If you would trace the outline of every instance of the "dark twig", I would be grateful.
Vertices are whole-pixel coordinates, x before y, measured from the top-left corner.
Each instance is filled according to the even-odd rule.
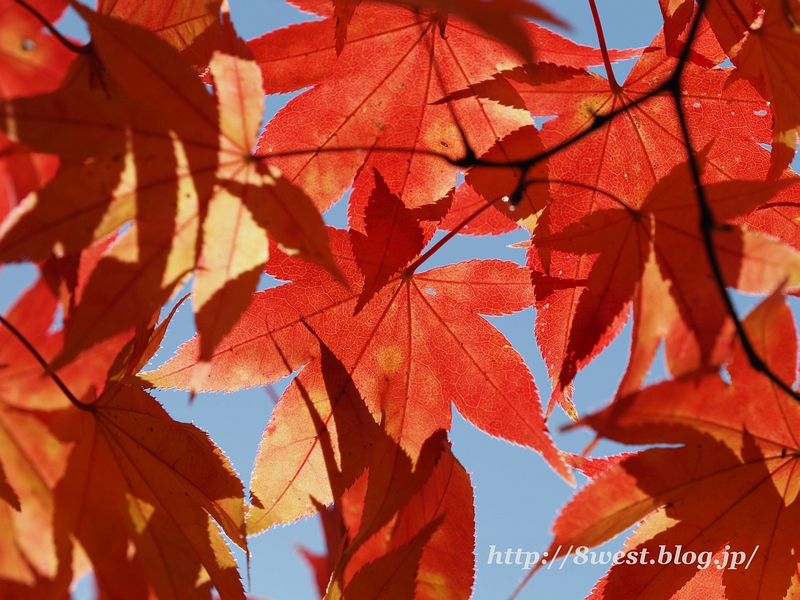
[[[718,228],[707,199],[701,179],[700,169],[692,146],[691,137],[681,101],[680,78],[686,62],[691,43],[694,39],[707,0],[699,0],[697,16],[692,24],[692,28],[678,66],[669,81],[669,90],[674,100],[688,156],[688,161],[696,191],[696,196],[700,213],[700,221],[699,225],[703,238],[704,245],[716,285],[719,290],[727,311],[732,320],[744,351],[753,369],[762,373],[777,386],[796,400],[800,402],[800,394],[776,375],[757,354],[747,334],[730,297],[714,245],[713,234]]]
[[[15,0],[15,2],[24,8],[43,24],[43,25],[58,41],[68,49],[78,54],[83,54],[87,55],[91,53],[91,49],[89,44],[82,46],[76,44],[65,37],[42,15],[32,6],[24,0]]]
[[[727,311],[733,322],[743,348],[753,369],[759,371],[782,390],[796,400],[800,401],[800,394],[776,376],[758,355],[754,349],[733,304],[727,288],[713,242],[713,232],[718,228],[709,205],[701,179],[701,175],[691,142],[690,134],[681,103],[681,93],[680,80],[691,50],[707,0],[698,0],[698,9],[676,68],[669,79],[646,95],[638,99],[635,103],[640,103],[662,92],[668,92],[674,100],[695,188],[700,214],[700,221],[699,225],[703,238],[704,245],[714,277],[715,284],[724,302]],[[515,600],[538,569],[538,564],[518,585],[508,600]],[[629,109],[630,105],[608,114],[606,120],[610,120]],[[575,139],[570,139],[564,145],[571,145]],[[589,0],[593,7],[595,1]]]
[[[526,159],[495,162],[479,158],[461,133],[467,149],[463,157],[454,159],[435,151],[413,149],[414,153],[423,156],[435,156],[453,166],[463,169],[475,167],[504,169],[517,168],[522,172],[516,189],[509,196],[511,205],[515,206],[520,203],[527,188],[533,182],[525,178],[536,165],[572,146],[603,127],[619,116],[661,94],[669,94],[674,100],[691,171],[697,191],[697,201],[701,216],[700,228],[705,248],[717,287],[752,367],[766,376],[783,391],[800,401],[800,394],[775,375],[754,350],[730,297],[713,243],[713,233],[718,227],[709,206],[701,181],[698,164],[693,151],[687,124],[681,103],[680,80],[689,56],[707,0],[698,0],[698,8],[680,57],[672,75],[658,86],[646,93],[603,115],[596,114],[590,124],[577,134],[541,153]],[[498,197],[474,212],[404,270],[406,276],[411,274],[479,214],[502,199]],[[321,152],[341,152],[349,150],[363,150],[363,147],[338,148],[321,148],[263,155],[258,158],[278,157]],[[612,91],[620,89],[613,77],[606,51],[604,58]],[[601,46],[604,40],[594,1],[590,0]],[[378,151],[408,153],[408,148],[374,148]]]

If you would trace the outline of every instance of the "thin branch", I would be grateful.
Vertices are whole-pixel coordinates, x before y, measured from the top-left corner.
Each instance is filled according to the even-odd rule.
[[[53,372],[46,361],[25,337],[6,319],[0,314],[0,321],[26,348],[43,368],[46,375],[50,377],[73,405],[78,409],[86,411],[93,412],[93,406],[82,403],[78,400],[58,376],[57,374]]]
[[[509,196],[502,196],[481,206],[472,213],[463,219],[457,226],[447,233],[444,237],[404,270],[402,275],[405,277],[411,276],[431,255],[437,251],[446,243],[456,235],[467,225],[478,216],[492,206],[501,201],[505,202],[509,202]],[[610,192],[590,185],[570,180],[554,178],[543,179],[539,178],[526,180],[528,184],[543,183],[557,183],[568,186],[572,186],[592,191],[607,197],[612,201],[618,204],[620,209],[633,212],[633,209],[624,203],[621,199]]]
[[[15,2],[24,8],[43,24],[43,25],[61,44],[74,53],[87,55],[91,53],[90,44],[82,46],[76,44],[69,40],[62,34],[42,15],[32,6],[24,0],[15,0]]]
[[[743,348],[753,369],[759,371],[783,391],[799,402],[800,394],[780,379],[764,362],[755,351],[732,302],[722,272],[713,242],[713,234],[718,228],[709,205],[701,179],[701,175],[694,152],[687,123],[681,102],[680,79],[688,59],[692,44],[696,37],[700,21],[708,0],[698,0],[697,14],[693,22],[677,66],[671,77],[652,92],[668,91],[675,103],[694,184],[696,189],[696,196],[701,217],[699,225],[703,237],[704,247],[714,276],[714,280],[729,315],[733,322]],[[515,600],[538,569],[539,565],[527,574],[514,590],[508,600]]]
[[[753,369],[760,372],[782,390],[799,402],[800,394],[779,378],[757,354],[745,330],[731,299],[713,241],[713,234],[719,227],[714,218],[701,179],[700,169],[694,152],[688,125],[681,101],[681,93],[679,83],[691,42],[695,37],[699,22],[707,0],[699,0],[698,16],[694,20],[679,66],[670,79],[669,89],[675,104],[686,148],[700,214],[700,228],[706,253],[709,261],[716,285],[720,293],[728,313],[732,320],[743,349]]]
[[[255,153],[252,157],[258,159],[280,158],[305,155],[317,153],[333,153],[372,150],[386,154],[398,153],[403,154],[411,153],[438,158],[455,167],[466,169],[477,166],[491,168],[519,168],[526,172],[534,167],[539,163],[568,148],[585,137],[598,130],[618,116],[666,91],[669,81],[631,101],[621,108],[615,109],[604,115],[595,114],[590,125],[572,137],[541,153],[525,159],[511,160],[504,162],[494,162],[476,156],[473,149],[468,147],[464,157],[454,159],[437,151],[412,148],[382,148],[374,146],[342,146],[326,148],[321,147],[263,154]]]
[[[633,108],[661,94],[668,93],[674,100],[697,192],[697,200],[701,215],[700,227],[706,252],[714,275],[714,279],[727,311],[733,322],[752,367],[765,375],[782,390],[800,402],[800,394],[778,378],[757,354],[744,329],[727,289],[713,244],[713,232],[717,227],[710,210],[700,179],[699,169],[695,158],[681,101],[680,80],[689,56],[707,0],[698,0],[698,9],[675,69],[670,77],[655,88],[605,115],[596,114],[591,124],[579,133],[541,153],[526,159],[502,162],[491,162],[477,156],[468,144],[465,156],[455,160],[438,152],[419,149],[375,148],[379,152],[413,153],[425,156],[435,156],[456,167],[466,169],[474,167],[493,168],[517,168],[521,170],[520,182],[510,196],[511,205],[515,206],[520,203],[527,188],[532,182],[526,179],[526,175],[539,163],[570,147],[601,128],[622,114],[626,114]],[[476,211],[422,255],[403,272],[406,276],[411,274],[434,253],[450,240],[469,222],[502,198],[497,198]],[[350,148],[321,148],[263,155],[258,158],[287,156],[320,152],[341,152],[349,150],[364,150],[363,146]],[[604,61],[608,60],[607,69],[612,90],[615,84],[606,50]],[[597,15],[594,0],[589,0],[593,10],[593,15]],[[597,16],[598,37],[603,35]]]

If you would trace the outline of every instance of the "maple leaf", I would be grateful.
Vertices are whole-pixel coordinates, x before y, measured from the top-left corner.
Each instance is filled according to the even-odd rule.
[[[568,24],[540,5],[528,0],[448,0],[389,0],[395,3],[409,5],[421,9],[427,9],[448,15],[456,16],[471,23],[493,38],[509,46],[518,52],[528,63],[535,59],[535,50],[520,20],[525,18],[548,22],[566,29],[570,28]]]
[[[172,4],[156,2],[137,2],[133,0],[99,0],[96,9],[99,14],[110,16],[153,31],[181,53],[183,57],[200,72],[207,66],[215,47],[220,31],[220,21],[219,17],[222,0],[194,0]]]
[[[41,23],[28,11],[12,0],[4,0],[0,5],[0,67],[4,75],[0,83],[0,100],[50,91],[58,86],[75,54],[42,30]],[[41,187],[53,177],[58,166],[57,157],[32,152],[23,145],[13,143],[5,134],[0,133],[0,220],[29,193]],[[57,19],[66,4],[61,0],[34,3],[39,12],[52,20]]]
[[[409,210],[397,195],[392,194],[380,173],[375,169],[374,174],[375,186],[365,212],[365,223],[366,235],[356,230],[350,229],[350,238],[354,256],[364,279],[364,285],[354,311],[356,315],[364,306],[389,280],[421,253],[426,240],[422,221],[439,221],[450,205],[448,197],[435,205]]]
[[[336,502],[334,514],[359,512],[359,523],[348,523],[348,541],[341,545],[342,533],[330,522],[331,514],[322,512],[329,540],[329,557],[305,555],[315,567],[322,592],[332,577],[329,598],[344,597],[366,598],[388,584],[394,591],[415,588],[415,574],[434,598],[439,590],[447,589],[458,597],[467,597],[471,584],[465,574],[471,572],[473,541],[471,490],[467,475],[450,454],[442,431],[435,432],[423,445],[415,465],[388,433],[398,428],[383,418],[377,425],[344,366],[320,340],[320,359],[306,366],[293,381],[277,405],[260,445],[251,480],[251,507],[248,513],[248,530],[255,533],[277,523],[286,523],[324,508],[325,504]],[[369,472],[366,490],[359,490],[357,479],[365,470]],[[448,460],[440,460],[443,450],[447,450]]]
[[[609,408],[584,420],[604,437],[631,444],[682,444],[677,448],[653,448],[624,459],[592,482],[563,509],[555,524],[555,544],[594,546],[619,533],[660,507],[664,507],[641,526],[627,546],[640,554],[646,548],[657,558],[660,546],[674,550],[676,543],[685,552],[744,551],[750,560],[746,570],[720,567],[728,556],[715,555],[720,562],[708,569],[716,574],[703,576],[696,564],[661,564],[655,559],[634,565],[620,564],[611,568],[595,597],[632,598],[691,598],[691,588],[682,587],[698,575],[727,599],[784,598],[797,571],[797,558],[791,554],[798,518],[795,467],[800,406],[753,367],[738,341],[727,368],[731,383],[725,383],[717,373],[661,383],[613,403]],[[756,308],[745,320],[745,329],[756,351],[783,381],[795,381],[797,356],[796,331],[790,311],[778,291]]]
[[[3,77],[0,81],[0,98],[6,99],[50,91],[60,83],[75,54],[54,37],[43,31],[42,23],[28,10],[13,0],[3,0],[0,4],[0,30],[3,34],[0,46],[0,66],[3,72]],[[59,18],[66,5],[65,0],[40,0],[31,2],[31,6],[41,15],[50,21],[54,21]]]
[[[23,146],[12,142],[4,135],[0,133],[0,220],[6,217],[11,210],[26,196],[31,192],[39,188],[52,179],[58,169],[58,161],[56,157],[38,153],[33,153]]]
[[[139,388],[124,386],[101,397],[90,411],[70,410],[54,427],[62,439],[74,443],[68,469],[56,488],[58,541],[66,546],[68,536],[74,536],[82,546],[92,562],[99,586],[114,595],[136,586],[138,594],[150,588],[161,598],[206,598],[212,584],[226,598],[244,597],[237,567],[211,518],[217,522],[231,539],[244,548],[242,487],[227,461],[206,435],[192,425],[174,422],[155,400]],[[109,536],[108,531],[121,531],[125,534]],[[130,544],[134,545],[136,552],[131,557]]]
[[[313,572],[320,598],[324,597],[335,565],[333,561],[344,536],[345,532],[345,526],[341,511],[341,503],[321,508],[319,514],[322,525],[326,553],[314,553],[300,546],[299,551]]]
[[[520,22],[520,18],[530,18],[548,22],[567,28],[567,24],[539,5],[525,0],[380,0],[385,2],[411,7],[417,10],[426,10],[446,16],[440,23],[441,32],[444,37],[447,16],[452,15],[470,22],[495,39],[511,47],[529,62],[533,60],[533,49],[525,31]],[[301,10],[315,13],[322,16],[332,16],[336,19],[335,36],[337,54],[341,54],[345,44],[349,23],[362,0],[316,0],[289,0]]]
[[[770,200],[760,206],[751,213],[737,220],[737,222],[745,224],[752,229],[766,233],[779,239],[784,243],[800,250],[800,207],[792,192],[792,187],[780,192]],[[785,173],[783,178],[788,178]]]
[[[418,598],[466,598],[470,595],[474,562],[474,513],[472,509],[472,491],[468,474],[453,456],[443,434],[440,430],[426,441],[419,459],[413,469],[409,458],[387,435],[378,439],[373,452],[370,468],[338,501],[347,537],[335,552],[336,560],[325,598],[332,600],[339,598],[379,598],[387,589]]]
[[[3,398],[7,404],[24,407],[30,410],[47,410],[69,406],[68,397],[58,394],[58,387],[43,374],[42,366],[29,351],[24,352],[15,337],[2,329],[5,343],[0,356],[1,372],[4,383]],[[48,362],[52,362],[63,345],[63,331],[49,331],[58,302],[52,291],[55,286],[44,277],[23,294],[8,314],[8,322],[17,328],[32,347]],[[95,347],[94,352],[83,355],[81,365],[70,365],[57,369],[58,376],[72,391],[73,395],[80,398],[93,393],[105,386],[109,369],[114,358],[126,342],[127,332]],[[80,254],[79,261],[82,266],[96,264],[93,248]],[[80,278],[73,293],[80,294],[86,279]]]
[[[202,83],[175,50],[149,32],[80,7],[93,36],[92,46],[102,58],[106,80],[103,89],[92,89],[88,60],[76,65],[69,83],[53,94],[21,99],[5,106],[16,135],[31,146],[60,154],[65,163],[53,182],[18,208],[3,224],[0,253],[3,260],[44,259],[54,248],[59,255],[79,250],[135,218],[137,223],[123,234],[98,267],[67,325],[67,340],[62,361],[70,360],[82,349],[148,318],[198,266],[195,305],[207,355],[240,313],[254,289],[267,252],[267,229],[285,246],[313,261],[331,265],[322,220],[307,197],[283,179],[278,171],[252,160],[251,153],[260,125],[262,95],[257,73],[240,42],[239,54],[217,53],[211,64],[218,98],[209,95]]]
[[[644,99],[672,76],[680,61],[666,53],[663,33],[659,33],[634,66],[621,86],[595,74],[571,70],[528,71],[518,69],[503,74],[534,115],[557,116],[544,124],[541,134],[546,148],[553,148],[590,127],[595,119],[619,110],[620,116],[551,158],[552,177],[589,185],[584,195],[591,195],[593,188],[618,195],[625,189],[643,190],[638,195],[646,194],[658,178],[685,159],[685,147],[673,101],[667,93]],[[731,168],[737,169],[730,177],[742,177],[748,170],[747,160],[763,151],[757,143],[768,141],[770,124],[764,101],[752,86],[737,80],[732,69],[713,68],[724,60],[725,56],[705,21],[701,20],[692,48],[704,63],[686,62],[680,83],[685,114],[697,148],[705,147],[712,139],[725,139],[741,156],[741,160],[726,159],[721,155],[708,157],[719,178],[724,178]],[[584,171],[576,173],[570,168],[579,154],[589,161]],[[581,190],[563,189],[557,184],[560,193],[579,198]],[[732,129],[720,127],[719,120],[738,125]],[[605,147],[604,155],[595,151]]]
[[[3,533],[0,542],[0,590],[4,596],[23,598],[25,593],[52,592],[60,587],[54,581],[58,566],[53,534],[53,517],[56,508],[52,489],[66,467],[68,447],[52,433],[37,415],[37,411],[48,408],[47,398],[50,393],[58,400],[53,404],[62,408],[68,405],[67,399],[62,396],[51,379],[42,377],[42,368],[4,325],[0,331],[0,400],[0,461],[11,497],[4,492],[3,498],[11,504],[0,503],[0,519]],[[56,354],[58,340],[47,332],[49,324],[42,319],[29,319],[26,311],[31,310],[38,315],[52,315],[57,302],[42,281],[24,293],[5,318],[48,356]],[[26,383],[31,392],[30,397],[25,394]],[[67,581],[60,586],[62,592],[66,590]]]
[[[532,154],[544,154],[544,149],[538,132],[534,126],[529,125],[509,134],[479,158],[490,166],[479,165],[469,169],[465,181],[489,202],[501,198],[502,202],[494,202],[490,210],[497,211],[514,220],[531,231],[535,231],[543,211],[550,201],[548,178],[548,159],[539,160],[535,166],[523,173],[521,169],[502,165],[522,160]]]
[[[659,4],[664,20],[664,35],[667,48],[671,48],[691,21],[693,14],[694,4],[694,0],[659,0]]]
[[[391,564],[385,573],[365,573],[364,580],[355,585],[376,590],[386,585],[384,579],[397,577],[401,582],[396,589],[413,589],[413,576],[423,548],[427,544],[429,536],[442,524],[431,512],[413,515],[419,508],[409,506],[411,500],[428,482],[444,451],[448,446],[445,432],[439,430],[424,442],[415,465],[389,435],[378,436],[372,449],[367,476],[347,492],[342,502],[349,517],[347,521],[348,540],[339,553],[327,594],[330,598],[341,597],[356,573],[371,563],[380,571],[387,560]],[[397,574],[398,566],[391,557],[386,555],[389,544],[385,543],[394,533],[391,522],[403,508],[417,518],[425,518],[422,539],[413,540],[397,554],[400,562],[413,565],[411,572]],[[393,428],[384,421],[380,427]],[[353,504],[348,511],[348,502]],[[375,595],[374,590],[367,597]]]
[[[754,84],[769,102],[774,117],[772,141],[772,167],[769,174],[776,177],[789,165],[796,151],[798,134],[800,130],[800,111],[797,107],[800,100],[795,83],[800,77],[800,71],[794,58],[800,48],[800,33],[797,28],[800,14],[796,3],[777,0],[716,0],[708,3],[707,16],[717,37],[741,76]]]
[[[362,3],[349,24],[347,45],[338,58],[334,40],[335,19],[299,24],[248,42],[261,68],[267,93],[285,92],[313,86],[288,104],[268,125],[259,142],[259,153],[281,169],[288,179],[309,193],[320,210],[326,210],[354,181],[350,204],[350,226],[363,233],[364,212],[375,184],[372,171],[378,169],[391,192],[399,196],[410,210],[428,205],[445,196],[454,187],[457,169],[451,162],[466,157],[467,146],[478,156],[513,131],[530,124],[530,117],[522,110],[474,97],[438,102],[449,95],[491,77],[500,69],[511,69],[522,64],[520,56],[464,20],[449,18],[445,38],[440,35],[438,17],[378,3]],[[523,26],[533,46],[540,48],[537,59],[566,64],[598,64],[603,60],[597,51],[574,44],[529,22]],[[426,236],[430,236],[434,228],[425,225]]]
[[[362,0],[333,0],[333,15],[336,20],[335,36],[336,44],[336,49],[337,55],[342,53],[346,39],[348,26],[358,6]]]
[[[451,208],[438,226],[443,230],[450,231],[457,229],[459,233],[467,235],[500,235],[517,229],[518,225],[505,214],[496,210],[486,209],[488,208],[486,199],[475,191],[469,184],[465,183],[458,187],[453,197],[453,202]]]
[[[21,509],[19,497],[9,483],[6,475],[1,466],[0,467],[0,497],[12,508],[20,512]]]
[[[533,296],[528,271],[510,263],[499,261],[473,261],[435,269],[425,273],[395,277],[353,318],[353,311],[364,284],[345,232],[334,230],[330,233],[334,256],[351,289],[347,291],[321,270],[288,257],[272,256],[267,269],[271,275],[292,283],[255,294],[242,319],[215,350],[205,390],[233,390],[274,381],[301,367],[318,354],[320,339],[345,367],[376,422],[384,412],[388,421],[399,425],[390,434],[415,461],[423,442],[437,429],[449,429],[451,400],[465,418],[486,432],[534,448],[563,476],[569,476],[545,429],[535,385],[524,362],[499,333],[477,314],[501,315],[529,306]],[[195,339],[182,347],[176,357],[143,378],[160,387],[186,387],[196,363],[198,347]]]
[[[724,570],[716,568],[721,565],[727,565],[732,554],[723,547],[713,553],[706,551],[697,554],[697,560],[703,564],[707,564],[706,569],[698,569],[696,574],[673,595],[674,600],[690,600],[701,597],[725,598],[725,587],[723,583]],[[627,539],[621,551],[626,552],[636,552],[637,561],[641,560],[637,547],[664,528],[669,526],[670,520],[664,509],[659,509],[640,524],[635,533]],[[605,576],[597,582],[587,600],[599,600],[604,598],[609,579]],[[674,547],[670,551],[670,559],[675,551]],[[685,553],[679,555],[686,559]],[[679,548],[679,552],[683,552],[683,548]]]
[[[545,240],[598,211],[620,209],[620,204],[638,211],[658,181],[686,160],[683,135],[673,101],[668,94],[647,97],[671,76],[679,61],[663,50],[663,38],[660,34],[632,69],[623,86],[586,72],[552,83],[533,78],[522,70],[508,74],[508,79],[534,114],[558,116],[544,123],[540,135],[546,149],[555,149],[593,125],[596,116],[622,109],[622,113],[548,158],[552,200],[541,216],[528,261],[538,281],[552,283],[538,286],[536,336],[552,379],[557,382],[553,396],[570,412],[574,411],[568,393],[575,366],[564,367],[569,361],[571,339],[580,340],[587,332],[574,330],[580,300],[599,253],[565,254]],[[681,83],[684,112],[696,145],[713,143],[705,156],[704,183],[760,178],[767,153],[755,141],[769,139],[769,123],[765,105],[755,89],[729,71],[687,62],[683,67]],[[619,333],[627,318],[622,306],[600,326],[604,332],[585,355],[587,363]],[[701,23],[692,48],[700,55],[708,57],[712,65],[724,57],[707,24]],[[742,129],[719,128],[734,115]],[[518,179],[505,184],[514,187]],[[625,253],[625,260],[636,260]]]
[[[290,523],[304,516],[312,515],[344,494],[369,465],[374,446],[379,436],[383,435],[345,368],[328,347],[320,343],[320,358],[312,360],[291,383],[276,406],[265,431],[255,462],[251,479],[250,493],[252,506],[248,512],[248,528],[254,534],[278,523]]]
[[[551,243],[557,249],[580,255],[598,254],[575,308],[565,360],[558,383],[566,388],[579,367],[586,363],[620,319],[626,320],[630,301],[634,307],[634,337],[629,368],[618,392],[623,394],[638,388],[645,376],[661,338],[667,338],[666,354],[670,371],[677,376],[690,372],[705,364],[720,364],[726,353],[727,336],[723,333],[730,323],[722,298],[714,284],[711,263],[697,260],[706,252],[700,225],[700,214],[688,166],[682,164],[661,180],[637,209],[624,203],[619,208],[596,210],[577,224],[552,235],[543,243]],[[769,292],[787,281],[792,288],[800,282],[800,258],[789,248],[755,232],[730,226],[714,234],[713,243],[725,280],[732,286],[751,293]],[[705,186],[706,198],[717,222],[724,222],[749,212],[792,181],[786,180],[772,184],[757,182],[722,182]],[[534,282],[549,285],[550,278],[534,273]],[[653,298],[665,291],[667,295],[658,302]]]
[[[114,596],[155,594],[163,598],[204,598],[213,584],[225,598],[244,597],[235,563],[212,518],[234,542],[245,548],[243,490],[229,464],[204,433],[192,425],[174,422],[154,399],[139,388],[121,382],[153,357],[166,326],[144,328],[120,335],[83,353],[77,362],[52,372],[45,361],[59,353],[63,340],[62,331],[49,332],[57,301],[41,279],[9,314],[0,333],[2,354],[15,353],[2,372],[3,386],[0,402],[2,447],[0,454],[10,485],[19,495],[21,511],[5,521],[10,523],[1,554],[7,558],[0,586],[41,586],[64,593],[72,578],[73,555],[85,556],[90,560],[101,593]],[[10,564],[18,566],[16,573],[7,571]],[[97,378],[102,376],[103,388],[96,387]]]
[[[227,53],[215,52],[209,68],[216,86],[220,115],[220,164],[217,173],[224,185],[212,197],[204,224],[203,244],[194,300],[198,317],[198,328],[205,336],[203,356],[208,357],[216,344],[238,319],[256,288],[261,271],[268,256],[264,230],[269,230],[278,243],[327,268],[342,281],[330,255],[322,219],[308,198],[298,189],[288,184],[278,171],[251,160],[251,154],[260,128],[263,105],[259,70],[247,48],[226,20],[225,26]]]

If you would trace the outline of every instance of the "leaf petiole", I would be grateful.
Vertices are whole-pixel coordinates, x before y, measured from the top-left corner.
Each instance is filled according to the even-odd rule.
[[[74,406],[81,410],[93,412],[92,406],[80,402],[58,376],[57,374],[53,372],[46,361],[26,338],[6,319],[0,314],[0,321],[26,348],[43,368],[45,372],[56,384]]]

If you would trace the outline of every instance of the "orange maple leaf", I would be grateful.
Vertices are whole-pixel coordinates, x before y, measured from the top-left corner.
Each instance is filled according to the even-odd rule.
[[[465,600],[470,597],[473,580],[474,558],[474,501],[469,475],[453,455],[441,431],[429,439],[413,471],[408,457],[386,438],[376,446],[374,462],[370,470],[347,491],[341,502],[345,525],[349,534],[348,544],[341,545],[326,596],[330,600],[341,598],[380,598],[387,589],[420,599],[452,598]],[[382,513],[384,518],[374,519]]]
[[[96,9],[99,14],[113,17],[150,30],[154,32],[181,53],[182,57],[198,71],[205,69],[216,46],[220,30],[220,10],[224,0],[193,0],[176,3],[146,2],[138,2],[134,0],[99,0]]]
[[[245,308],[267,254],[267,231],[286,248],[333,269],[321,217],[305,194],[287,182],[277,170],[253,160],[251,154],[260,126],[262,99],[258,72],[242,43],[228,42],[229,51],[216,52],[210,67],[218,95],[212,96],[177,51],[151,33],[124,22],[79,8],[92,34],[92,47],[104,66],[99,74],[94,60],[84,56],[76,62],[64,86],[52,94],[25,98],[6,104],[6,126],[20,140],[36,148],[60,154],[64,165],[54,180],[36,195],[32,195],[4,222],[0,236],[0,256],[4,261],[46,258],[53,250],[58,256],[79,250],[135,218],[135,224],[120,237],[96,270],[68,323],[63,362],[73,358],[83,349],[148,318],[197,267],[195,307],[206,356]]]
[[[0,84],[0,99],[7,99],[51,91],[57,87],[75,55],[56,39],[42,31],[42,24],[29,12],[12,0],[3,0],[0,4],[0,70],[3,74]],[[23,145],[11,141],[4,133],[0,133],[0,221],[29,193],[41,187],[54,176],[59,164],[55,156],[32,152]],[[54,20],[61,14],[67,3],[60,0],[34,2],[41,15]]]
[[[85,352],[76,362],[53,372],[46,362],[58,353],[64,340],[61,331],[48,331],[56,306],[55,297],[40,280],[9,314],[0,333],[0,354],[7,367],[0,372],[4,384],[0,396],[0,437],[13,442],[3,444],[0,457],[10,485],[19,498],[20,512],[14,515],[4,508],[1,517],[9,524],[0,553],[6,560],[0,572],[0,589],[29,588],[30,593],[65,593],[72,579],[74,555],[91,564],[101,593],[113,596],[148,593],[163,598],[207,598],[213,584],[224,598],[243,598],[237,567],[214,522],[237,544],[245,549],[243,487],[226,460],[205,434],[193,425],[175,422],[154,399],[139,388],[122,382],[152,357],[166,328],[162,326],[125,332]]]

